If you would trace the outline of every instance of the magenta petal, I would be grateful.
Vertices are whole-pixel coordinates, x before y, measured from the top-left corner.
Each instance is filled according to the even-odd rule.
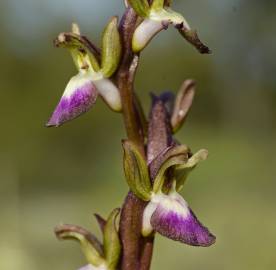
[[[194,214],[180,195],[177,199],[168,198],[160,202],[152,216],[150,222],[154,230],[162,235],[171,239],[177,241],[193,246],[198,246],[207,247],[215,243],[215,236],[210,233],[209,230],[200,223]]]
[[[63,124],[68,121],[72,120],[77,117],[89,110],[93,105],[96,101],[98,94],[97,90],[92,81],[85,77],[81,75],[77,75],[71,79],[67,86],[65,91],[60,101],[50,119],[47,124],[48,127],[55,126],[59,126]]]

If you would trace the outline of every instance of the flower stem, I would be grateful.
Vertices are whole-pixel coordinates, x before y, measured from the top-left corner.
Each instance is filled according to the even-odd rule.
[[[139,60],[139,56],[133,54],[131,46],[132,36],[136,26],[137,20],[137,16],[131,8],[128,8],[125,13],[121,21],[120,30],[123,47],[123,57],[117,76],[117,81],[121,95],[123,107],[123,114],[126,131],[128,139],[135,143],[144,157],[146,158],[144,143],[145,139],[145,134],[143,126],[143,119],[141,119],[139,112],[140,108],[136,106],[137,102],[135,102],[136,97],[133,88],[135,75]],[[126,197],[122,210],[120,221],[120,236],[123,248],[123,251],[120,270],[149,270],[152,255],[153,245],[153,237],[145,238],[141,235],[141,230],[143,213],[146,203],[138,198],[130,191]]]

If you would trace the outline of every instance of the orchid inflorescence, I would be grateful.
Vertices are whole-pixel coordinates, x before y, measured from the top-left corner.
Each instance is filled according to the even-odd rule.
[[[57,226],[55,231],[58,239],[73,239],[78,240],[88,263],[82,270],[104,270],[149,269],[153,244],[152,240],[156,232],[168,238],[193,246],[207,247],[215,243],[215,236],[205,227],[199,221],[180,193],[191,171],[197,167],[198,163],[206,159],[209,151],[203,149],[193,154],[190,148],[177,142],[173,136],[184,123],[190,110],[195,94],[195,82],[191,80],[185,80],[175,98],[171,93],[166,92],[159,96],[152,95],[152,105],[148,120],[144,117],[144,112],[136,94],[133,93],[133,83],[140,53],[157,33],[171,25],[175,27],[187,41],[193,45],[200,53],[210,53],[210,49],[200,41],[196,32],[192,30],[183,16],[171,8],[172,1],[166,0],[125,0],[126,10],[124,16],[118,24],[118,17],[112,17],[103,31],[101,49],[94,45],[87,37],[82,35],[77,24],[73,24],[71,32],[61,33],[54,41],[55,46],[69,49],[78,72],[76,76],[71,78],[57,106],[49,120],[47,126],[59,126],[75,118],[88,111],[95,103],[99,95],[113,111],[122,113],[125,120],[128,138],[122,141],[124,153],[124,169],[126,180],[130,190],[123,205],[119,219],[120,209],[114,209],[106,220],[99,215],[95,215],[103,234],[103,239],[102,243],[91,233],[82,227],[64,224]],[[136,214],[133,210],[138,209]]]

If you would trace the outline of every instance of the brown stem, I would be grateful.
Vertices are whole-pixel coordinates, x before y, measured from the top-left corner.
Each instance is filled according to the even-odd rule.
[[[144,153],[144,144],[143,129],[140,124],[135,106],[135,96],[133,91],[133,87],[135,72],[138,65],[139,56],[134,56],[131,62],[129,68],[124,66],[119,70],[118,77],[118,86],[120,90],[123,106],[123,113],[125,126],[128,138],[134,142],[139,147],[141,152]]]
[[[142,245],[141,243],[142,248],[140,258],[140,266],[139,270],[149,270],[150,268],[153,253],[154,241],[154,235],[147,237],[142,239]]]
[[[126,131],[128,138],[138,146],[142,154],[145,156],[144,138],[143,125],[138,113],[140,109],[136,107],[135,96],[133,89],[134,79],[139,60],[139,56],[132,53],[131,42],[137,21],[137,16],[131,8],[128,8],[125,13],[121,21],[120,27],[120,31],[122,39],[123,49],[123,56],[120,68],[117,74],[117,81],[121,95],[123,107],[123,114]],[[120,238],[122,242],[123,250],[120,270],[149,270],[152,255],[153,243],[153,238],[143,238],[141,234],[142,219],[143,213],[146,203],[138,198],[131,192],[129,192],[126,198],[122,209],[120,221]]]

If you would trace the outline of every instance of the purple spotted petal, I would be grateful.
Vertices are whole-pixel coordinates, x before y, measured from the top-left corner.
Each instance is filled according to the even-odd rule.
[[[179,241],[186,244],[194,246],[199,246],[206,247],[211,245],[215,243],[215,236],[210,233],[209,230],[200,223],[183,198],[178,194],[174,192],[173,196],[169,195],[169,196],[164,195],[162,201],[161,199],[159,203],[151,218],[150,222],[153,229],[162,235],[176,241]]]
[[[69,82],[61,99],[50,119],[47,124],[48,127],[53,126],[59,126],[79,116],[89,110],[93,105],[96,101],[98,94],[97,90],[88,75],[82,74],[78,74],[72,78]]]

